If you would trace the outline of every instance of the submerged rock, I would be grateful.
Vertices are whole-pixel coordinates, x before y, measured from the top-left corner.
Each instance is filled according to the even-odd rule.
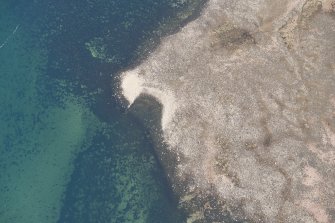
[[[141,64],[132,70],[120,74],[125,81],[121,84],[124,94],[131,104],[143,92],[159,99],[163,106],[162,117],[162,133],[166,147],[157,147],[177,156],[174,172],[169,173],[174,189],[181,197],[180,205],[189,210],[190,214],[189,222],[310,222],[329,223],[335,221],[335,63],[335,2],[330,0],[293,0],[289,1],[261,0],[210,0],[199,18],[187,25],[177,33],[163,39],[160,46]]]

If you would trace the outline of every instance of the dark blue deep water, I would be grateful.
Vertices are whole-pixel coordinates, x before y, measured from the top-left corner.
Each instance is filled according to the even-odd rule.
[[[101,222],[133,222],[174,223],[185,222],[186,216],[178,207],[178,201],[172,192],[163,170],[154,153],[152,140],[146,130],[135,117],[131,116],[119,97],[117,76],[119,72],[132,66],[142,58],[159,42],[159,38],[174,31],[184,23],[188,21],[201,6],[201,1],[161,0],[42,0],[23,1],[0,0],[0,223],[29,223],[66,222],[70,223]]]

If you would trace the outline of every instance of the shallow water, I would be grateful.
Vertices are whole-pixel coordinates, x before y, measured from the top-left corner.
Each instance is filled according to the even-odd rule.
[[[117,73],[131,64],[162,35],[176,28],[187,17],[183,12],[198,5],[191,1],[190,4],[179,4],[177,0],[107,1],[102,0],[88,1],[12,1],[2,0],[0,7],[0,126],[0,223],[57,222],[184,222],[183,212],[177,208],[177,200],[173,195],[158,161],[155,157],[151,140],[141,125],[128,115],[117,96]]]

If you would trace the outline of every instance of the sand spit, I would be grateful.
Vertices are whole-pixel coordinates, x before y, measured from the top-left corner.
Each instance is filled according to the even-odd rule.
[[[131,104],[143,92],[158,98],[163,106],[162,123],[164,139],[168,145],[168,149],[178,157],[176,172],[172,177],[175,190],[182,196],[181,205],[188,209],[191,217],[188,222],[293,222],[328,223],[335,222],[335,11],[335,2],[330,0],[210,0],[199,18],[185,26],[181,31],[163,39],[159,47],[141,64],[134,69],[121,74],[123,94]]]

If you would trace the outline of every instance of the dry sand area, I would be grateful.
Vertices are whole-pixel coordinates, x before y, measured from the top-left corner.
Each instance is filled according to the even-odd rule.
[[[165,37],[154,51],[136,67],[121,74],[123,94],[130,104],[141,94],[148,94],[160,101],[163,107],[162,116],[162,134],[167,147],[162,149],[174,154],[176,158],[174,172],[169,173],[174,189],[181,197],[180,205],[186,208],[190,214],[188,222],[254,222],[331,223],[335,221],[335,0],[209,0],[198,18],[188,24],[175,34]],[[158,154],[168,152],[158,150]]]

